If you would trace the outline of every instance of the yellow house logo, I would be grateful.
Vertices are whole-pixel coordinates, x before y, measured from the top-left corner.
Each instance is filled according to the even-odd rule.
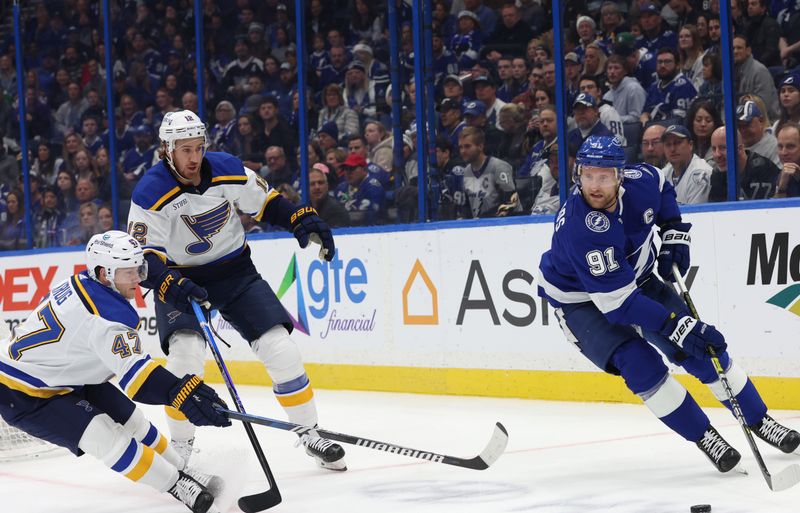
[[[436,288],[421,262],[418,258],[413,266],[402,290],[403,314],[403,322],[407,325],[438,325],[438,293]],[[423,313],[411,313],[409,306],[409,296],[414,286],[418,279],[420,278],[430,298],[430,305],[428,309],[422,309]],[[416,305],[422,306],[425,303],[417,300]],[[420,295],[418,291],[416,295]]]

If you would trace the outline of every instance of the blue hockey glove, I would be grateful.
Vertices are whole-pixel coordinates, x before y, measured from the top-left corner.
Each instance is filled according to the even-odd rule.
[[[300,208],[291,215],[290,220],[290,227],[301,248],[305,248],[310,241],[320,244],[320,258],[330,261],[334,258],[335,246],[331,231],[326,222],[321,218],[313,207],[306,206]]]
[[[222,427],[230,426],[231,422],[226,416],[218,412],[212,405],[217,404],[227,409],[226,405],[214,390],[206,384],[196,375],[186,374],[169,392],[170,405],[183,413],[192,424],[199,426],[204,426],[208,425]]]
[[[674,282],[675,280],[672,270],[672,264],[676,263],[682,276],[685,276],[689,269],[690,265],[690,248],[691,238],[688,232],[692,225],[689,223],[678,222],[662,227],[661,235],[662,243],[658,258],[657,272],[665,281]]]
[[[706,347],[711,346],[719,354],[727,348],[724,337],[713,325],[704,323],[688,315],[680,317],[676,313],[672,313],[665,323],[661,330],[662,334],[688,354],[699,359],[706,359],[710,357]]]
[[[167,270],[159,276],[158,283],[157,296],[160,301],[172,305],[177,309],[185,313],[190,313],[193,311],[190,301],[193,299],[202,302],[206,300],[208,296],[207,291],[190,280],[181,276],[177,271],[171,270]]]

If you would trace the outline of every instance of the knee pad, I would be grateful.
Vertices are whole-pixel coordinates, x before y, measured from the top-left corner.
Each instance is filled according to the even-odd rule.
[[[630,341],[622,345],[614,355],[614,363],[621,372],[629,389],[638,395],[649,409],[659,418],[665,417],[679,408],[686,398],[687,390],[671,376],[660,354],[649,344],[643,341]]]
[[[80,449],[100,460],[118,472],[125,469],[113,468],[117,463],[124,459],[125,453],[129,451],[129,447],[134,443],[133,450],[135,454],[136,443],[121,425],[115,422],[107,414],[101,414],[94,417],[85,430],[78,444]]]
[[[205,353],[205,341],[200,334],[192,330],[178,330],[171,335],[169,341],[169,353],[166,368],[178,377],[182,377],[187,374],[195,374],[201,377],[204,375]]]
[[[734,360],[729,360],[725,373],[732,390],[734,396],[738,396],[740,392],[744,389],[748,382],[748,377],[744,370],[732,361]],[[719,401],[728,401],[728,395],[721,381],[715,371],[716,380],[707,384],[712,392]]]
[[[279,325],[273,327],[252,343],[253,350],[260,360],[264,363],[271,378],[274,383],[285,383],[300,377],[305,374],[301,355],[297,346],[284,326]]]
[[[149,431],[151,426],[150,422],[146,418],[140,409],[135,408],[131,416],[123,425],[124,430],[128,435],[137,440],[142,441]]]

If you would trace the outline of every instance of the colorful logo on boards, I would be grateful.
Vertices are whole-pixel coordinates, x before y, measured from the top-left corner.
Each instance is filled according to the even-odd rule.
[[[439,321],[438,314],[438,292],[436,287],[419,259],[417,259],[414,264],[402,290],[403,318],[404,325],[438,325]],[[426,291],[420,293],[430,298],[430,307],[423,313],[412,313],[411,310],[409,295],[414,287],[421,282]],[[425,309],[427,301],[417,300],[415,304]]]
[[[778,293],[767,300],[766,302],[786,310],[795,315],[800,316],[800,283],[795,283],[785,288]]]
[[[342,260],[338,250],[331,262],[316,260],[312,261],[305,270],[301,268],[294,253],[287,266],[276,295],[284,304],[296,330],[307,335],[314,335],[324,339],[337,332],[350,332],[375,331],[377,309],[365,310],[357,308],[367,297],[368,276],[364,262],[357,258]],[[286,308],[290,298],[292,289],[296,300]],[[320,329],[314,319],[324,323]],[[343,314],[341,307],[346,307]]]

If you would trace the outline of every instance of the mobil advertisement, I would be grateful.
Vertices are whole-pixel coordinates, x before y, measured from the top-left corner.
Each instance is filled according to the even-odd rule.
[[[537,295],[538,264],[542,253],[549,248],[553,218],[518,218],[506,223],[447,223],[443,229],[419,229],[363,233],[354,230],[336,233],[337,253],[331,263],[317,259],[317,247],[301,249],[291,236],[251,239],[252,259],[293,320],[294,336],[308,363],[433,368],[563,371],[596,371],[563,336],[553,309]],[[692,223],[692,267],[687,280],[702,319],[717,325],[726,336],[735,357],[754,376],[800,377],[800,346],[796,341],[800,328],[800,234],[793,229],[800,207],[688,213],[684,218]],[[11,327],[26,317],[55,283],[83,269],[82,250],[0,256],[0,304],[2,319]],[[152,294],[139,294],[134,304],[141,317],[142,342],[149,351],[160,357]],[[230,324],[217,314],[213,319],[214,327],[233,348],[221,347],[229,360],[252,360],[252,353]]]

